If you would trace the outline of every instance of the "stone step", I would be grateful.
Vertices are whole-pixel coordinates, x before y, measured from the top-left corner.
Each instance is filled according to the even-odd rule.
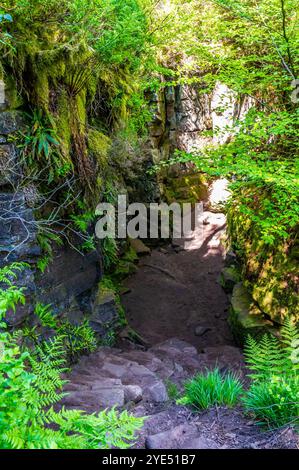
[[[182,424],[166,431],[162,432],[152,435],[147,436],[145,441],[145,445],[147,449],[216,449],[220,447],[216,442],[206,438],[200,435],[195,424]]]
[[[101,348],[94,353],[84,357],[73,368],[70,374],[66,377],[69,381],[63,389],[69,394],[62,400],[64,405],[71,408],[80,407],[85,410],[99,411],[113,406],[122,407],[130,403],[134,405],[141,402],[152,413],[156,413],[155,406],[165,403],[169,400],[165,384],[166,380],[170,380],[180,387],[184,381],[193,374],[209,366],[213,367],[218,362],[220,366],[224,363],[236,366],[242,362],[242,355],[238,349],[230,346],[221,346],[213,348],[206,348],[199,355],[195,347],[177,338],[172,338],[157,345],[146,351],[133,350],[129,351],[124,351],[114,348],[105,347]],[[171,439],[176,439],[177,433],[172,429],[173,433]],[[204,445],[201,440],[196,443],[192,441],[194,445]],[[199,439],[198,435],[194,434],[192,439]],[[185,445],[181,437],[180,438],[181,445]],[[154,435],[152,429],[149,434]]]

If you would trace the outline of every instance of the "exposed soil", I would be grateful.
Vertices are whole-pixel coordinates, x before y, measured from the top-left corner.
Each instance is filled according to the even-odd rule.
[[[174,244],[167,247],[154,250],[151,255],[141,259],[138,271],[135,275],[125,281],[125,286],[130,290],[122,299],[130,326],[152,345],[173,337],[179,338],[192,344],[199,350],[207,346],[214,346],[234,343],[227,322],[228,299],[219,283],[219,278],[224,260],[223,248],[220,240],[225,228],[225,218],[223,214],[204,212],[204,226],[194,231],[186,240],[177,240]]]
[[[299,448],[298,435],[290,428],[263,432],[239,407],[233,408],[220,407],[198,412],[177,404],[168,394],[169,383],[176,385],[178,391],[182,392],[184,382],[196,373],[218,366],[221,371],[233,370],[245,384],[246,372],[241,349],[235,347],[227,321],[228,299],[219,283],[219,277],[224,261],[224,253],[220,240],[225,228],[225,218],[223,214],[204,212],[204,225],[184,240],[177,240],[167,247],[153,250],[151,255],[141,258],[138,271],[124,282],[128,292],[122,298],[131,327],[144,338],[147,347],[142,347],[124,339],[119,343],[119,349],[103,347],[91,355],[81,358],[68,376],[69,382],[65,388],[69,393],[62,402],[67,408],[80,408],[92,413],[113,406],[128,410],[137,416],[147,416],[143,427],[138,433],[134,448],[164,449],[289,448]]]

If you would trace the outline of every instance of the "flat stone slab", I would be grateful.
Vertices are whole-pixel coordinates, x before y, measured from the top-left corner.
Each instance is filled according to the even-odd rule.
[[[147,437],[145,442],[146,448],[151,449],[214,449],[220,447],[213,441],[205,438],[199,435],[197,428],[194,424],[184,424],[175,427],[166,431],[153,435]]]

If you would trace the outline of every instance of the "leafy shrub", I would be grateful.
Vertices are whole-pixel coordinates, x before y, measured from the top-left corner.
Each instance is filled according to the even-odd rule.
[[[16,345],[12,345],[11,336],[7,333],[1,333],[0,380],[1,401],[0,406],[0,448],[45,449],[53,448],[66,449],[89,449],[119,447],[125,449],[134,438],[134,432],[142,426],[143,419],[131,416],[126,412],[119,414],[114,410],[101,412],[97,414],[89,415],[79,410],[62,410],[58,412],[54,411],[52,405],[58,401],[62,395],[56,391],[57,386],[60,390],[64,382],[61,378],[64,362],[62,358],[62,344],[58,338],[49,343],[45,351],[39,350],[33,358],[27,351],[21,352]],[[48,425],[55,426],[55,430]],[[27,364],[31,363],[31,369]]]
[[[273,336],[265,335],[258,343],[254,338],[249,338],[245,350],[245,355],[253,382],[242,399],[245,409],[255,417],[260,424],[275,428],[288,424],[299,425],[299,363],[298,359],[299,333],[297,328],[288,319],[281,330],[281,343]]]
[[[91,449],[116,447],[123,448],[129,447],[133,440],[135,431],[143,425],[143,418],[136,418],[126,412],[118,413],[114,409],[89,415],[80,410],[67,410],[63,408],[59,411],[54,410],[53,406],[64,396],[63,387],[66,382],[61,376],[67,369],[67,357],[65,349],[65,334],[59,334],[50,340],[38,343],[32,351],[18,345],[22,332],[18,331],[12,334],[6,331],[6,324],[1,321],[0,344],[0,448],[9,449],[51,449],[55,448],[64,449]],[[18,271],[24,268],[23,264],[15,263],[0,269],[0,281],[3,286],[0,290],[0,321],[3,317],[8,308],[15,308],[20,299],[24,303],[23,291],[12,285]],[[35,312],[40,315],[44,325],[55,325],[48,306],[39,305]],[[86,342],[85,333],[82,338]]]
[[[259,424],[266,425],[271,428],[277,428],[288,424],[298,426],[299,422],[299,382],[298,377],[291,378],[283,376],[272,376],[266,381],[254,382],[246,393],[242,400],[245,407],[246,411],[252,414]]]
[[[213,371],[208,371],[204,374],[200,373],[185,383],[185,394],[183,398],[177,401],[179,402],[177,403],[190,405],[197,409],[206,409],[218,405],[224,405],[231,406],[235,405],[243,390],[241,382],[236,375],[230,372],[223,376],[217,367]]]
[[[94,352],[97,346],[97,342],[94,330],[90,327],[87,319],[78,325],[72,325],[70,322],[66,321],[61,322],[61,325],[57,329],[57,333],[64,338],[64,345],[66,349],[69,361],[74,362],[80,355],[89,353]]]

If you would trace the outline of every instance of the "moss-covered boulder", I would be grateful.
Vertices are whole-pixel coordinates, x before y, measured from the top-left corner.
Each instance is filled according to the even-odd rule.
[[[256,305],[246,287],[240,282],[234,286],[231,301],[231,307],[229,315],[229,322],[236,341],[239,345],[243,345],[248,335],[257,336],[270,331],[274,331],[273,323],[264,317],[262,313]]]
[[[141,256],[148,255],[151,253],[151,249],[144,244],[141,239],[132,239],[130,238],[129,240],[131,248],[135,251],[136,255]]]
[[[200,173],[193,174],[186,174],[182,176],[175,177],[167,179],[163,189],[164,195],[168,203],[176,202],[187,203],[187,202],[194,203],[198,202],[202,200],[207,197],[208,190],[208,186],[206,178],[204,174]]]
[[[224,268],[223,269],[220,276],[220,283],[223,288],[225,292],[230,293],[232,292],[234,287],[237,283],[241,281],[241,275],[238,268],[234,265],[231,265]]]
[[[290,233],[289,237],[284,240],[279,240],[274,244],[269,244],[262,240],[260,230],[258,230],[252,220],[244,213],[239,208],[238,200],[236,198],[231,204],[228,213],[228,222],[229,236],[232,248],[236,252],[241,268],[242,278],[246,287],[259,309],[275,323],[282,324],[286,318],[291,317],[295,322],[299,322],[299,308],[298,295],[299,291],[298,268],[298,244],[296,244],[296,232]]]
[[[113,329],[118,322],[119,317],[118,313],[117,304],[117,300],[115,290],[111,286],[104,282],[100,282],[98,288],[92,307],[92,314],[89,319],[89,323],[95,332],[101,336],[107,333],[110,329],[114,330]]]

